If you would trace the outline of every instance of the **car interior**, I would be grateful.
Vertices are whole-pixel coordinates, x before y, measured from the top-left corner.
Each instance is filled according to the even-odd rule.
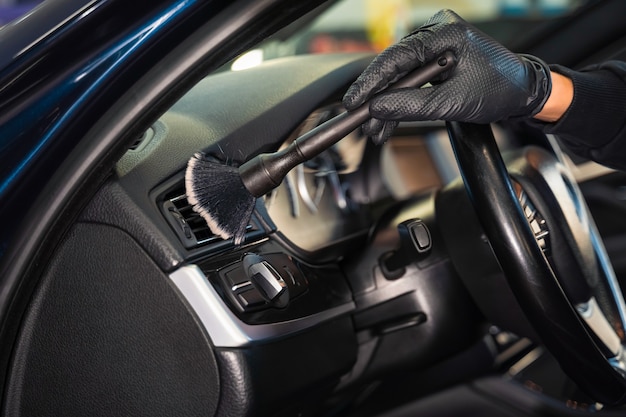
[[[543,159],[563,171],[570,194],[583,195],[613,269],[615,281],[626,285],[626,175],[574,155],[564,143],[519,120],[484,126],[475,134],[497,145],[492,154],[503,156],[521,210],[540,214],[526,217],[537,257],[510,264],[497,248],[490,225],[504,225],[507,214],[476,206],[463,183],[486,162],[463,162],[459,143],[471,142],[472,132],[443,122],[402,122],[386,144],[378,147],[358,128],[324,152],[291,170],[279,186],[257,200],[242,244],[217,236],[187,200],[184,176],[188,160],[198,151],[235,168],[259,153],[275,152],[343,111],[341,96],[372,59],[376,51],[363,47],[364,29],[332,32],[323,22],[338,4],[319,8],[206,75],[142,129],[126,137],[127,148],[94,191],[85,194],[85,203],[44,266],[26,308],[12,353],[3,409],[6,416],[61,415],[356,416],[534,416],[625,415],[620,403],[611,404],[613,380],[600,384],[589,377],[584,364],[595,362],[573,338],[551,344],[544,319],[526,313],[525,304],[550,300],[551,288],[523,296],[506,278],[534,265],[568,271],[570,261],[559,261],[560,236],[553,223],[554,202],[537,202],[520,161]],[[609,59],[625,59],[624,5],[618,1],[594,1],[551,15],[522,19],[512,14],[476,21],[477,26],[501,35],[507,47],[574,68]],[[494,190],[485,200],[502,207],[504,198]],[[223,201],[236,205],[236,194],[224,189]],[[589,255],[602,269],[608,262],[592,250]],[[280,283],[279,295],[268,295],[267,283]],[[263,61],[250,64],[243,60],[261,56]],[[616,334],[624,343],[623,329]]]

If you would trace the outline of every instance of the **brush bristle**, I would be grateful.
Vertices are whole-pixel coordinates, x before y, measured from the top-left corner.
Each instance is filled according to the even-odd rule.
[[[196,153],[188,162],[185,177],[185,183],[187,198],[193,209],[205,219],[210,229],[216,234],[225,239],[233,238],[235,244],[241,244],[245,237],[246,228],[250,220],[255,204],[255,198],[245,187],[241,179],[238,169],[207,158],[202,153]]]

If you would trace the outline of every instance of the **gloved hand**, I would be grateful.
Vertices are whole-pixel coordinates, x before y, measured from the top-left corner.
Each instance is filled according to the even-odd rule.
[[[448,49],[457,58],[457,66],[431,82],[432,87],[401,89],[382,93],[370,101],[371,119],[363,125],[364,134],[372,137],[377,145],[386,141],[399,121],[440,120],[482,123],[488,123],[519,116],[533,116],[540,111],[548,98],[551,90],[550,72],[548,66],[538,58],[527,55],[517,55],[471,25],[450,10],[441,10],[418,29],[381,53],[373,61],[351,86],[343,97],[343,104],[349,110],[356,108],[372,96],[410,71],[437,57]]]

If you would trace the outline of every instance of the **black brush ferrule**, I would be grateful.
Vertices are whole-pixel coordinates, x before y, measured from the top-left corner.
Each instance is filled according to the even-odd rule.
[[[261,197],[279,185],[290,170],[303,161],[302,157],[299,153],[297,147],[292,145],[278,152],[261,154],[243,164],[239,168],[239,172],[243,183],[247,190],[255,197]]]

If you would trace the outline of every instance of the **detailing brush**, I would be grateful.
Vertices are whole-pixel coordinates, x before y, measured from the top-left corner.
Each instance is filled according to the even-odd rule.
[[[287,173],[296,166],[316,156],[339,141],[369,118],[369,101],[354,110],[341,113],[298,138],[286,148],[273,153],[260,154],[238,167],[228,166],[201,153],[196,153],[188,163],[185,179],[187,197],[194,210],[204,218],[212,231],[225,239],[233,238],[235,244],[243,243],[245,232],[255,205],[255,200],[280,185]],[[395,89],[421,86],[456,64],[452,53],[447,53],[406,75],[391,87]]]

